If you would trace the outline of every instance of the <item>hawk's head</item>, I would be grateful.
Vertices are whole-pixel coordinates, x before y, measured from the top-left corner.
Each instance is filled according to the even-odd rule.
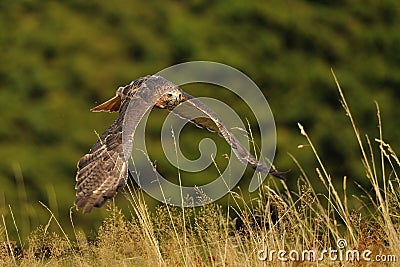
[[[178,105],[183,101],[183,97],[181,89],[179,87],[175,86],[168,90],[157,102],[155,106],[159,108],[165,109],[169,109],[170,110],[174,108]]]

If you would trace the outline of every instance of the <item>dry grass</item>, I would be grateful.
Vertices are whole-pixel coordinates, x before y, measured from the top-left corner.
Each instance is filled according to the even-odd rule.
[[[242,196],[232,192],[229,197],[232,205],[224,208],[213,203],[199,208],[184,208],[162,205],[153,213],[148,210],[142,192],[138,189],[128,188],[131,214],[128,220],[117,207],[109,207],[109,216],[98,230],[96,240],[88,241],[84,233],[76,231],[73,237],[67,236],[60,227],[60,234],[48,231],[51,223],[59,225],[53,213],[48,224],[33,231],[27,241],[10,241],[3,217],[3,223],[0,227],[0,265],[43,266],[230,266],[265,266],[266,264],[276,266],[354,266],[376,266],[374,262],[337,260],[332,262],[326,257],[320,262],[300,261],[281,262],[275,255],[271,261],[260,261],[257,256],[260,250],[267,248],[269,253],[273,250],[297,251],[310,250],[321,252],[330,248],[335,249],[340,238],[347,240],[347,249],[370,250],[372,259],[377,255],[395,255],[400,262],[400,182],[397,172],[400,166],[400,161],[390,145],[383,141],[382,134],[371,142],[367,137],[363,139],[356,125],[341,89],[337,83],[343,106],[353,128],[360,147],[361,159],[365,167],[366,175],[373,190],[366,193],[369,199],[362,210],[352,211],[348,208],[349,199],[346,190],[347,177],[341,178],[344,192],[339,193],[305,129],[299,124],[300,132],[306,139],[320,165],[314,171],[306,172],[295,158],[292,159],[301,171],[302,175],[299,179],[298,192],[292,193],[283,181],[279,192],[265,186],[260,189],[257,199],[250,203],[246,202]],[[318,176],[323,187],[327,190],[328,194],[320,194],[309,180],[309,175]],[[374,147],[379,149],[379,157],[374,156]],[[379,108],[377,104],[378,118],[380,122]],[[385,263],[393,266],[397,263]],[[378,174],[377,169],[383,170]]]

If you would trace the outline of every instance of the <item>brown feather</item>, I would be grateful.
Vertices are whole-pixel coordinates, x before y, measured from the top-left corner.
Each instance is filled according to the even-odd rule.
[[[110,112],[118,112],[120,108],[121,104],[121,97],[118,95],[116,95],[116,96],[97,106],[91,109],[92,112],[99,112],[103,111]]]
[[[78,209],[83,209],[84,214],[90,212],[93,207],[101,207],[108,199],[112,198],[116,195],[119,188],[125,185],[128,174],[128,170],[127,163],[123,155],[122,140],[122,132],[120,127],[118,126],[121,121],[120,116],[105,132],[89,152],[80,159],[77,165],[78,169],[76,177],[76,197],[75,204]]]

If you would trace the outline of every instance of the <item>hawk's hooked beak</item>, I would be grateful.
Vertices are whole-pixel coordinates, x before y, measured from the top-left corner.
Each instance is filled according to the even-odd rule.
[[[168,93],[167,95],[170,101],[172,101],[176,103],[180,103],[182,96],[183,95],[179,92],[170,92],[172,93]]]

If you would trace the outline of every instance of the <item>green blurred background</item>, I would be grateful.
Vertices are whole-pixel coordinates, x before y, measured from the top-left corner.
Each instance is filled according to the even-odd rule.
[[[231,1],[208,0],[204,1],[34,1],[1,0],[0,5],[0,198],[0,212],[5,216],[7,225],[12,225],[10,206],[21,234],[25,236],[36,226],[49,220],[50,214],[39,202],[46,204],[68,232],[71,228],[68,211],[73,207],[76,164],[79,158],[88,151],[97,138],[95,132],[101,133],[115,118],[116,114],[90,113],[90,108],[114,95],[116,89],[141,76],[155,73],[174,64],[194,60],[206,60],[224,63],[243,71],[262,89],[269,102],[277,124],[277,152],[274,164],[281,170],[292,170],[287,176],[289,185],[295,190],[300,173],[288,154],[293,154],[313,180],[317,181],[315,171],[316,161],[309,148],[298,149],[297,145],[306,143],[296,126],[299,121],[306,127],[333,179],[340,185],[343,175],[348,176],[352,194],[355,182],[366,184],[359,149],[353,133],[339,101],[339,97],[330,69],[333,68],[346,95],[359,126],[373,138],[378,134],[374,100],[378,101],[381,109],[385,138],[396,150],[400,144],[399,117],[400,83],[400,1]],[[159,128],[167,112],[157,111],[151,118],[149,126],[150,158],[157,161],[158,168],[166,177],[176,177],[177,170],[169,165],[159,154],[160,143]],[[216,160],[224,167],[224,156],[229,150],[222,138],[188,125],[185,136],[181,141],[182,150],[190,158],[198,157],[197,144],[192,141],[211,136],[218,144],[219,150]],[[238,112],[255,127],[251,114],[237,98],[222,90],[213,91],[211,86],[194,85],[183,89],[196,96],[212,96],[238,108]],[[75,225],[86,230],[95,229],[107,212],[105,208],[84,216],[72,210]],[[183,174],[196,184],[218,174],[214,168],[210,168],[199,174]],[[251,177],[252,170],[247,170],[245,177]],[[117,202],[124,198],[119,194]],[[8,227],[11,234],[16,232]]]

